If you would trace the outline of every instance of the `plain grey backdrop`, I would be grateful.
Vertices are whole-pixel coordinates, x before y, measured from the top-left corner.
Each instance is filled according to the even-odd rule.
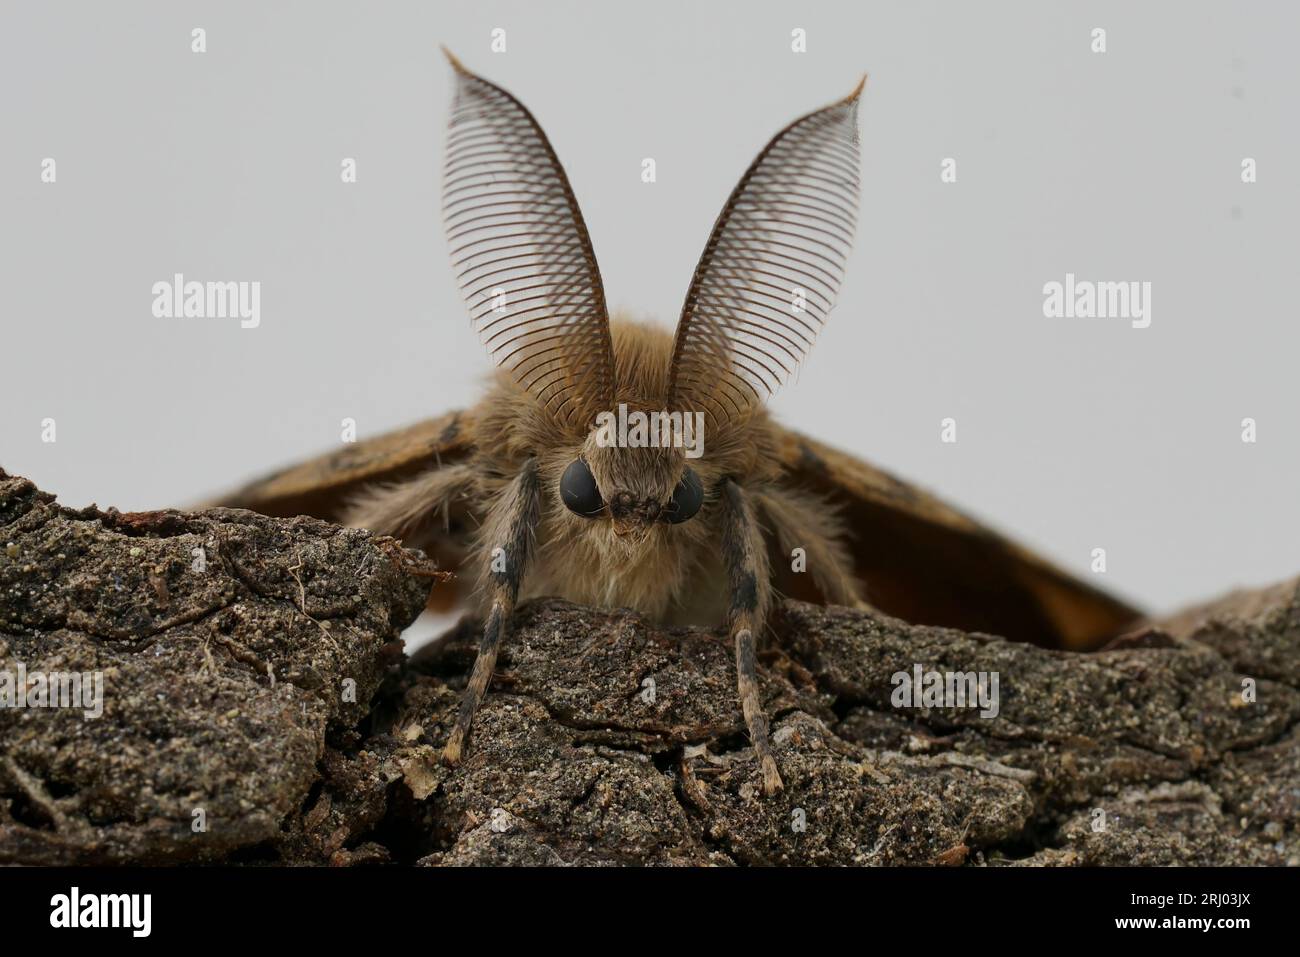
[[[437,207],[451,76],[438,44],[524,100],[547,131],[583,205],[612,305],[671,324],[718,208],[757,150],[791,118],[845,95],[866,70],[862,225],[839,305],[809,361],[773,405],[783,421],[930,488],[1086,577],[1093,547],[1109,553],[1104,585],[1155,610],[1300,572],[1296,261],[1300,5],[1285,3],[550,2],[56,3],[4,1],[0,11],[0,463],[76,504],[144,508],[195,501],[275,467],[338,446],[341,418],[355,417],[362,437],[474,402],[489,365],[454,288]],[[1152,282],[1152,325],[1044,318],[1042,286],[1069,271],[1085,279]],[[191,279],[261,281],[261,325],[153,317],[151,285],[178,272]],[[341,183],[342,158],[356,158],[359,182]],[[939,441],[943,418],[957,419],[957,443]],[[1258,183],[1240,181],[1244,157],[1257,160]],[[640,182],[643,158],[657,160],[657,183]],[[1258,442],[1240,441],[1244,417],[1258,421]],[[943,158],[957,160],[957,182],[940,182]],[[206,30],[207,53],[190,52],[193,28]],[[807,30],[807,53],[791,52],[793,29]],[[44,158],[56,159],[57,182],[40,182]],[[506,30],[506,53],[490,51],[492,29]],[[42,442],[44,418],[56,419],[57,442]],[[1096,27],[1106,29],[1106,53],[1091,51]]]

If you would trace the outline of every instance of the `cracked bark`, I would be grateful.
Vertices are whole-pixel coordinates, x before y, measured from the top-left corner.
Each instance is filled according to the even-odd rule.
[[[306,519],[273,520],[234,510],[135,514],[61,509],[22,480],[0,477],[0,668],[105,671],[104,718],[52,711],[0,712],[0,861],[205,861],[466,864],[1300,864],[1300,593],[1295,581],[1195,609],[1087,655],[1049,651],[988,636],[914,625],[871,612],[787,603],[779,609],[762,663],[762,688],[787,789],[764,799],[735,694],[734,663],[724,637],[703,629],[659,630],[628,611],[599,611],[549,599],[520,608],[460,769],[438,763],[478,637],[472,621],[405,661],[391,642],[422,606],[431,581],[419,557],[369,535]],[[972,708],[894,708],[891,675],[925,670],[999,673],[999,713],[987,719]],[[207,574],[190,571],[190,550],[210,547]],[[207,832],[192,830],[192,811],[206,810]],[[338,694],[346,677],[356,682],[355,702]]]

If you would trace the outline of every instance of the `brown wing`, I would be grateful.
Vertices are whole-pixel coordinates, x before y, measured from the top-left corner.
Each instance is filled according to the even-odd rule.
[[[308,515],[330,521],[339,521],[350,498],[364,486],[374,483],[399,481],[432,467],[461,460],[471,451],[472,430],[468,413],[458,411],[375,437],[344,446],[338,450],[281,470],[207,504],[243,508],[272,516]]]
[[[781,455],[791,483],[823,495],[843,509],[858,576],[870,603],[884,611],[914,623],[946,626],[1004,636],[1049,647],[1076,650],[1094,650],[1142,617],[1137,610],[1072,576],[923,491],[849,455],[794,432],[785,431]],[[809,576],[789,574],[776,584],[788,595],[813,600],[819,597],[808,593]]]

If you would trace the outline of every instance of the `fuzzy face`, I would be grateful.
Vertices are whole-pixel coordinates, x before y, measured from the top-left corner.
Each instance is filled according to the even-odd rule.
[[[580,459],[592,475],[603,507],[590,521],[606,523],[610,534],[631,544],[643,543],[652,532],[661,529],[671,508],[673,492],[682,480],[686,464],[685,456],[678,448],[624,447],[603,445],[594,430],[584,444]]]
[[[688,459],[681,448],[603,446],[595,426],[586,431],[560,429],[543,408],[508,376],[498,375],[485,400],[474,410],[476,471],[483,479],[482,500],[497,498],[527,459],[536,459],[543,506],[536,537],[537,560],[528,571],[521,588],[524,595],[556,595],[581,603],[633,608],[662,621],[702,623],[716,620],[725,581],[717,555],[719,486],[726,477],[762,481],[776,478],[775,430],[762,410],[716,434],[705,428],[702,457]],[[615,400],[631,410],[664,412],[673,337],[659,327],[619,318],[610,324],[620,388]],[[584,462],[594,478],[602,506],[594,516],[577,514],[564,504],[561,489],[563,475],[576,459]],[[695,473],[703,490],[703,502],[693,518],[674,524],[664,518],[687,467]],[[488,564],[493,544],[483,539],[478,550]]]

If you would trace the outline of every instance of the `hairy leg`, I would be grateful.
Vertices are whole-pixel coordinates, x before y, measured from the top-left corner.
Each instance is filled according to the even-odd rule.
[[[826,603],[855,607],[862,603],[859,583],[854,574],[851,556],[842,539],[842,527],[833,508],[817,496],[773,484],[750,493],[775,534],[781,550],[788,555],[796,548],[803,549],[807,559],[808,570]]]
[[[756,636],[763,626],[770,601],[770,581],[764,541],[745,491],[728,479],[722,486],[722,548],[729,581],[728,625],[735,647],[738,677],[738,688],[742,709],[762,775],[764,794],[772,795],[783,787],[768,736],[768,719],[762,707],[757,676],[756,653]]]
[[[471,465],[462,463],[432,469],[409,480],[368,489],[351,502],[344,517],[346,525],[368,529],[377,533],[405,538],[417,538],[422,530],[430,528],[440,510],[446,522],[454,501],[473,500],[478,472]]]
[[[518,474],[497,498],[478,533],[477,560],[481,563],[480,582],[488,609],[484,629],[471,675],[462,697],[456,722],[443,753],[443,761],[452,765],[459,763],[475,713],[490,682],[499,650],[532,550],[541,510],[541,497],[536,461],[530,458]]]

